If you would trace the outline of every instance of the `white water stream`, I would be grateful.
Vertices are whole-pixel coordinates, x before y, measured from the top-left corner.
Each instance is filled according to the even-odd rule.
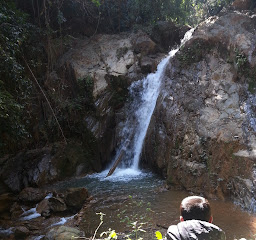
[[[180,47],[169,52],[169,55],[160,62],[155,73],[151,73],[145,78],[141,80],[134,82],[130,87],[130,95],[133,99],[132,103],[130,104],[129,111],[127,115],[128,116],[121,133],[121,137],[122,139],[119,150],[115,156],[114,163],[122,150],[125,150],[125,155],[122,159],[122,163],[120,167],[116,169],[113,175],[112,179],[125,179],[129,176],[132,178],[136,177],[142,173],[139,169],[139,162],[141,153],[143,146],[144,141],[150,122],[153,112],[155,108],[161,85],[163,77],[164,72],[169,61],[176,53]],[[190,29],[185,35],[181,42],[181,46],[193,36],[194,29]]]

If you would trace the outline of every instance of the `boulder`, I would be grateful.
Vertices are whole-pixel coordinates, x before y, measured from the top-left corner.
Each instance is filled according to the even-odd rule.
[[[46,192],[43,190],[38,188],[26,187],[28,188],[24,188],[20,193],[18,197],[20,201],[25,202],[31,203],[32,202],[38,202],[42,200],[46,197]]]
[[[18,239],[25,239],[30,233],[30,232],[27,228],[23,226],[20,226],[16,228],[14,232],[15,238]]]
[[[56,212],[62,212],[67,210],[67,207],[63,199],[62,199],[58,197],[52,197],[48,199],[49,203],[49,208],[50,206],[51,211]]]
[[[49,217],[50,215],[50,211],[51,209],[50,204],[48,199],[45,199],[41,201],[37,206],[36,211],[44,217]]]
[[[86,200],[89,196],[89,194],[86,188],[71,188],[69,189],[68,189],[65,195],[65,202],[69,208],[70,207],[77,209],[81,209]]]
[[[52,166],[51,161],[51,153],[50,155],[51,148],[43,148],[41,149],[37,149],[25,151],[18,153],[15,157],[11,156],[5,161],[3,166],[0,169],[0,179],[4,182],[4,186],[8,187],[11,191],[17,193],[26,187],[33,186],[39,186],[43,185],[49,181],[51,181],[57,178],[57,174],[56,169]]]
[[[140,61],[140,65],[141,67],[142,73],[149,73],[154,72],[152,71],[156,69],[156,65],[153,59],[149,57],[145,56],[143,57],[142,57]]]
[[[45,235],[44,239],[47,240],[69,240],[73,238],[78,238],[82,235],[81,231],[75,228],[74,228],[63,226],[59,227],[57,227],[52,229]]]
[[[20,200],[30,202],[39,202],[46,196],[41,190],[36,190],[37,188],[49,183],[69,177],[74,176],[79,165],[83,166],[79,173],[84,175],[95,170],[100,171],[102,166],[99,157],[93,161],[88,157],[88,151],[82,147],[80,141],[69,141],[68,145],[63,145],[63,143],[56,143],[49,148],[37,149],[22,152],[13,157],[13,156],[6,159],[3,165],[0,169],[0,180],[8,187],[10,192],[20,193]],[[109,129],[110,119],[106,124],[106,128]],[[100,144],[100,147],[107,148],[104,144]],[[99,154],[95,149],[95,155]],[[93,145],[96,149],[97,144]],[[35,188],[26,188],[32,186]]]
[[[140,63],[141,70],[143,74],[155,72],[157,69],[157,67],[160,62],[165,56],[164,54],[154,54],[156,55],[141,56]]]
[[[150,37],[145,33],[140,31],[139,33],[134,36],[134,52],[137,54],[142,54],[144,56],[150,54],[156,53],[156,43],[150,39]]]

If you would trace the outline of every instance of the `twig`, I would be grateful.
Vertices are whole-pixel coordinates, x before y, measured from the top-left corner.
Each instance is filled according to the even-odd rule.
[[[96,240],[95,239],[97,232],[102,224],[103,224],[103,222],[102,220],[96,229],[94,233],[94,235],[92,239],[92,240]]]
[[[97,32],[99,25],[101,16],[101,12],[99,12],[98,22],[94,33],[91,38],[94,37],[94,36]]]
[[[64,143],[67,144],[67,142],[62,129],[57,118],[51,105],[47,97],[39,83],[36,78],[33,72],[27,62],[25,58],[24,57],[23,55],[22,57],[24,61],[32,76],[36,83],[46,100],[51,110],[54,117],[61,132],[62,136],[64,140]]]
[[[160,227],[164,229],[168,229],[169,228],[160,224],[156,224],[157,227]]]

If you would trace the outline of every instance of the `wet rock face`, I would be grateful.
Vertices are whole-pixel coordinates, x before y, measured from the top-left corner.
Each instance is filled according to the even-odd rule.
[[[66,178],[74,176],[84,176],[89,172],[96,171],[101,169],[101,162],[97,159],[92,160],[81,144],[73,141],[70,141],[68,145],[59,144],[55,144],[49,148],[37,149],[22,152],[13,157],[9,157],[1,166],[0,171],[0,180],[3,186],[0,192],[10,192],[19,193],[21,190],[20,197],[21,200],[33,202],[34,201],[38,201],[44,198],[45,194],[44,192],[35,188],[41,187],[52,182],[65,179]]]
[[[31,150],[26,152],[22,152],[13,157],[8,158],[1,166],[0,173],[0,178],[5,187],[7,187],[5,191],[9,189],[13,192],[20,192],[24,188],[30,186],[39,186],[44,184],[47,182],[51,181],[57,177],[57,173],[54,168],[51,161],[52,157],[50,151],[51,153],[51,148],[44,148],[40,149]]]
[[[255,81],[251,74],[255,64],[255,40],[256,34],[254,26],[255,17],[239,13],[229,12],[221,16],[208,19],[196,29],[193,36],[171,61],[166,70],[157,104],[148,132],[145,145],[146,155],[143,159],[161,172],[167,179],[170,184],[178,184],[193,192],[199,193],[203,192],[209,196],[217,196],[221,198],[232,197],[241,202],[249,209],[254,196],[255,182],[253,178],[256,143],[256,136],[255,125],[256,113],[253,107],[255,96],[254,90],[249,92],[251,81]],[[239,66],[241,58],[247,63]]]
[[[48,90],[54,92],[57,88],[64,95],[71,98],[77,94],[78,85],[82,83],[91,86],[90,93],[86,92],[83,95],[90,95],[89,99],[93,110],[84,114],[84,124],[93,139],[93,144],[95,156],[93,161],[95,171],[99,171],[110,161],[116,145],[116,124],[118,120],[116,116],[122,108],[128,96],[128,88],[131,83],[144,77],[147,73],[155,71],[157,66],[164,54],[158,52],[160,48],[145,32],[139,31],[136,33],[124,33],[117,35],[97,35],[92,39],[77,40],[73,48],[68,51],[59,61],[55,72],[52,72],[50,79],[46,81],[45,85]],[[58,85],[59,81],[65,83],[63,89],[59,89]],[[79,173],[80,168],[76,171]]]

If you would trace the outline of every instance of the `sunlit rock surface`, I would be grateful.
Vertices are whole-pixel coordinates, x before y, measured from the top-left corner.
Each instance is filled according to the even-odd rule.
[[[255,200],[254,192],[255,188],[254,163],[256,159],[256,136],[255,121],[256,117],[255,100],[255,76],[252,72],[255,66],[256,16],[248,13],[228,12],[210,18],[198,26],[192,37],[170,62],[166,70],[162,87],[154,114],[152,118],[146,140],[143,161],[151,165],[165,176],[170,184],[176,184],[196,193],[204,193],[210,197],[216,196],[223,199],[231,196],[238,203],[245,208],[255,211],[253,204]]]

